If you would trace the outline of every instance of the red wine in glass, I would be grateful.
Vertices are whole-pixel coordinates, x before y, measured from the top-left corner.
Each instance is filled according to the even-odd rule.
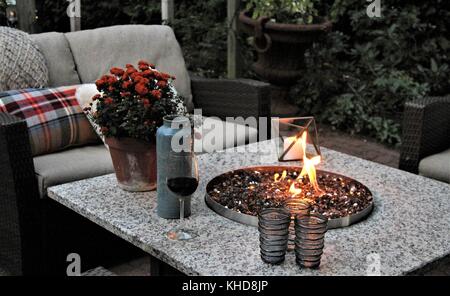
[[[178,195],[183,196],[188,196],[194,193],[197,189],[198,185],[198,181],[196,178],[190,177],[176,177],[174,178],[169,178],[167,181],[167,185],[169,189],[169,190]]]
[[[189,229],[183,228],[184,221],[185,199],[192,195],[196,191],[199,184],[199,177],[197,160],[193,151],[185,152],[176,152],[172,151],[169,153],[168,162],[166,184],[168,189],[178,197],[180,204],[180,222],[178,226],[170,230],[167,234],[167,238],[174,240],[188,240],[197,236],[195,232]]]

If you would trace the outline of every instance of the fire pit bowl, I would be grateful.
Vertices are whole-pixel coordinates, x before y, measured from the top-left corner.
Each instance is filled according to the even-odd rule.
[[[351,178],[338,174],[317,169],[317,181],[322,191],[318,193],[309,182],[308,177],[297,179],[302,167],[296,166],[256,166],[231,171],[220,175],[212,179],[207,185],[205,199],[207,205],[218,214],[237,222],[258,227],[258,214],[261,209],[268,207],[282,207],[286,199],[293,198],[292,183],[296,183],[295,198],[308,201],[311,205],[311,211],[321,214],[329,218],[328,225],[329,229],[344,227],[351,225],[360,221],[370,214],[374,205],[372,193],[366,186]]]

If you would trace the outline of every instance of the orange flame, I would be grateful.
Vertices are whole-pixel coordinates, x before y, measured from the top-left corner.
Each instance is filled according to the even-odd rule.
[[[320,194],[324,192],[319,186],[317,179],[317,175],[315,166],[321,163],[321,157],[320,155],[308,158],[306,154],[307,142],[307,133],[308,132],[304,131],[301,136],[300,144],[302,148],[303,158],[303,166],[301,172],[294,182],[291,183],[289,190],[291,197],[296,197],[302,193],[301,185],[303,176],[308,176],[311,185],[314,189],[315,193]],[[285,170],[281,173],[281,177],[279,173],[274,173],[274,183],[280,182],[286,179],[287,175],[287,171]],[[290,183],[291,179],[286,180]]]
[[[302,190],[302,189],[296,187],[297,182],[296,184],[295,182],[293,183],[292,183],[289,189],[289,193],[293,194],[292,195],[292,197],[296,197],[297,195],[301,194]]]
[[[280,176],[277,172],[274,176],[274,181],[277,182],[283,181],[286,177],[287,176],[287,172],[285,169],[282,174],[281,179]]]
[[[303,149],[303,167],[301,172],[299,178],[304,176],[307,175],[311,184],[316,192],[321,193],[319,192],[323,192],[320,188],[317,181],[317,178],[315,166],[319,164],[321,161],[321,157],[320,155],[312,157],[313,158],[308,158],[306,154],[307,132],[303,132],[302,136],[301,137],[301,145]]]

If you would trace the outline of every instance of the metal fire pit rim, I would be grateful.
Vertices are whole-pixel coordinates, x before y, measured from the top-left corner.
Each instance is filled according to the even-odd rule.
[[[206,187],[205,202],[211,210],[224,217],[239,223],[256,227],[258,226],[258,217],[242,213],[226,208],[217,202],[208,194],[209,190],[208,189],[214,180],[224,175],[235,171],[246,170],[266,170],[270,169],[281,168],[301,170],[301,166],[273,165],[269,165],[265,166],[254,166],[244,167],[223,173],[215,177],[209,181]],[[366,208],[359,212],[345,217],[330,219],[328,221],[328,229],[332,229],[346,227],[356,223],[366,218],[372,211],[374,207],[374,200],[375,198],[373,192],[364,184],[353,178],[329,171],[323,170],[317,170],[317,172],[331,174],[358,182],[367,189],[367,190],[372,196],[372,202]]]

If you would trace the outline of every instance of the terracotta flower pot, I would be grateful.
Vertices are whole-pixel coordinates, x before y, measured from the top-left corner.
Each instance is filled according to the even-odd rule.
[[[272,107],[276,107],[279,104],[278,100],[285,100],[288,96],[290,87],[304,74],[304,53],[312,44],[316,40],[331,30],[332,23],[325,19],[320,24],[285,24],[272,22],[266,17],[262,17],[257,20],[253,19],[245,11],[240,13],[239,18],[241,24],[240,28],[246,33],[254,37],[254,47],[257,53],[257,61],[253,64],[253,68],[260,77],[273,85],[272,98]],[[272,110],[273,115],[283,115],[275,110]],[[290,106],[288,109],[293,110]]]
[[[108,137],[106,139],[112,159],[119,187],[127,191],[138,192],[155,190],[156,188],[157,173],[156,148],[156,143],[152,143],[130,138],[119,138]]]

